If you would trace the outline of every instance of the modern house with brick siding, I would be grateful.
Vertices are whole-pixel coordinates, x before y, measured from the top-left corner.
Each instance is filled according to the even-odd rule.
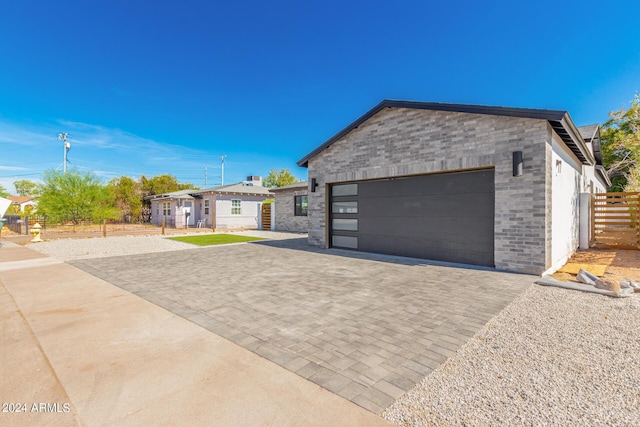
[[[598,125],[577,127],[566,111],[385,100],[300,160],[297,165],[308,168],[308,205],[309,243],[316,246],[341,248],[492,267],[509,271],[538,274],[561,266],[579,246],[579,194],[605,192],[609,182],[603,167]]]

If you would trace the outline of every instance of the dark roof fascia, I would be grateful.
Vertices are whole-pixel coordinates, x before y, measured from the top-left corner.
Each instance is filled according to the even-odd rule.
[[[300,182],[299,182],[281,187],[270,188],[269,190],[272,192],[277,192],[291,190],[297,190],[301,189],[306,188],[309,186],[308,181],[302,181]]]
[[[591,141],[592,143],[593,151],[597,166],[598,165],[603,165],[603,157],[600,132],[600,127],[598,126],[597,130],[593,137]]]
[[[559,121],[555,121],[549,120],[549,123],[563,141],[583,164],[592,165],[596,163],[592,154],[574,123],[568,113],[565,113],[565,116]]]
[[[555,123],[562,128],[568,128],[568,136],[559,135],[583,162],[588,162],[589,152],[575,126],[566,111],[556,110],[501,107],[478,105],[439,103],[393,100],[384,100],[377,105],[296,163],[301,167],[308,167],[309,160],[362,124],[385,108],[398,108],[417,109],[491,115],[547,120],[553,125]]]

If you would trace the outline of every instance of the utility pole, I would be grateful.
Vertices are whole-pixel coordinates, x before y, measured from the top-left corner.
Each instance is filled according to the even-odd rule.
[[[66,133],[60,133],[58,136],[58,140],[63,141],[63,151],[64,149],[63,158],[63,173],[66,174],[67,166],[67,154],[70,149],[71,146],[69,142],[67,141],[68,133],[64,132]]]
[[[227,156],[226,155],[222,155],[224,156],[221,156],[222,163],[221,164],[221,185],[224,186],[224,161]]]

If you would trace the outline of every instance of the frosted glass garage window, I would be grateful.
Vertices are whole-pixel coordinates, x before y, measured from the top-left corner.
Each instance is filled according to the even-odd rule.
[[[350,236],[341,236],[333,235],[332,238],[332,246],[339,247],[355,249],[359,248],[358,247],[358,238]]]
[[[344,184],[340,185],[334,185],[332,188],[332,196],[354,196],[358,194],[358,184]]]
[[[341,213],[354,214],[358,213],[358,201],[351,201],[349,202],[332,202],[332,213]]]
[[[334,230],[351,231],[358,231],[358,219],[332,219],[332,226]]]

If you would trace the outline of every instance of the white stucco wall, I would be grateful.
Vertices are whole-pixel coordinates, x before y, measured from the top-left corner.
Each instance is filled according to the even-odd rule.
[[[171,204],[170,215],[165,217],[167,225],[174,225],[178,227],[184,226],[184,217],[182,208],[185,202],[191,202],[192,206],[190,211],[189,224],[191,226],[195,225],[200,218],[200,205],[201,201],[196,199],[190,200],[160,199],[151,201],[151,223],[155,225],[161,225],[163,217],[163,203],[168,202]]]
[[[266,197],[239,196],[227,195],[218,195],[215,200],[216,218],[216,228],[243,228],[247,227],[258,228],[258,223],[260,204]],[[241,200],[241,215],[231,215],[231,200],[236,199]]]
[[[0,217],[1,219],[4,215],[6,211],[10,206],[11,205],[11,201],[5,198],[1,197],[0,198]]]
[[[170,208],[171,215],[165,217],[166,221],[166,224],[175,224],[175,214],[176,200],[151,200],[151,223],[155,225],[161,225],[163,217],[163,203],[169,201],[171,204],[171,210]]]
[[[582,165],[582,174],[581,191],[584,193],[597,193],[606,192],[607,190],[606,184],[602,182],[596,174],[595,169],[595,165],[591,166],[587,165]],[[586,143],[586,144],[593,154],[592,143]]]
[[[182,200],[178,202],[174,213],[175,219],[175,223],[176,227],[184,227],[186,222],[188,222],[188,226],[192,227],[196,225],[200,218],[200,200],[195,199],[193,200]],[[188,210],[190,214],[187,218],[185,214]]]
[[[212,227],[213,223],[212,218],[213,218],[214,210],[215,205],[214,204],[215,197],[211,194],[205,194],[201,200],[198,200],[199,206],[198,210],[199,214],[199,219],[204,221],[203,228],[208,228]],[[209,200],[209,212],[205,214],[205,200]]]
[[[551,227],[552,231],[551,254],[552,265],[549,271],[553,271],[561,267],[569,258],[577,248],[579,244],[579,195],[583,190],[582,164],[554,132],[552,144],[552,159],[551,163],[552,189]]]

